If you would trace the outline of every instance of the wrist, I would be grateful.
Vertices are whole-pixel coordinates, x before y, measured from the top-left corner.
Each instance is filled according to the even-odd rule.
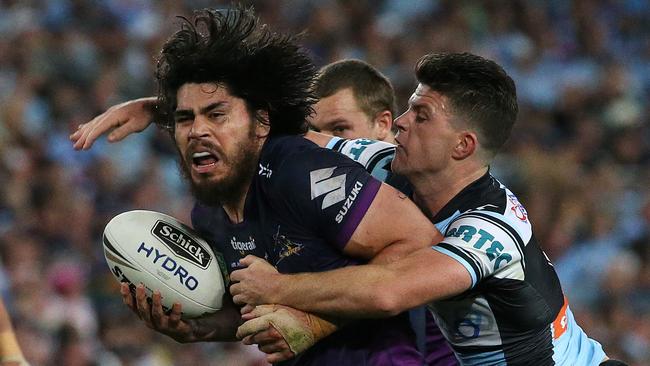
[[[281,273],[276,273],[269,282],[271,283],[270,289],[267,301],[264,303],[271,304],[284,304],[286,301],[288,289],[289,281],[287,281],[289,275],[279,274]]]

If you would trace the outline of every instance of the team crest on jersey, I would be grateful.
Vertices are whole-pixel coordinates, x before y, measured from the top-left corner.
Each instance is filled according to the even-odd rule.
[[[516,217],[520,220],[524,222],[528,221],[527,220],[527,212],[521,203],[520,203],[515,195],[511,193],[507,194],[509,200],[512,205],[511,209]]]
[[[284,259],[294,255],[299,255],[303,248],[303,244],[297,243],[290,240],[284,235],[280,233],[280,228],[278,225],[278,229],[276,233],[273,237],[276,249],[278,253],[278,259],[276,265]]]

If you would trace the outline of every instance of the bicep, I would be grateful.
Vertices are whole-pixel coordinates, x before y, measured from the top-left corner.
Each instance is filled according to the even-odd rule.
[[[350,239],[344,247],[344,251],[347,255],[371,260],[381,252],[386,261],[390,261],[437,242],[442,237],[434,226],[421,212],[413,202],[400,192],[386,184],[382,184],[374,199]]]

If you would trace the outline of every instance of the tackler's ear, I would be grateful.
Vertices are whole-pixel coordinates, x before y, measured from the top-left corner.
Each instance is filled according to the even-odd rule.
[[[476,153],[478,146],[478,139],[476,133],[471,131],[463,130],[458,133],[457,138],[458,136],[457,143],[452,152],[452,157],[457,160],[462,160]]]
[[[373,120],[374,126],[373,126],[376,130],[376,135],[378,140],[383,140],[387,139],[391,132],[393,120],[392,118],[392,114],[389,110],[385,110],[378,113]]]
[[[261,138],[267,138],[270,132],[270,127],[269,114],[267,110],[260,109],[255,112],[255,120],[256,118],[255,129],[256,137]]]

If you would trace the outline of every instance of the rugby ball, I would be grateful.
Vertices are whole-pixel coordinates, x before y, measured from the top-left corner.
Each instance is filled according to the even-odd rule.
[[[135,210],[119,214],[109,221],[103,232],[103,246],[105,258],[112,273],[118,281],[128,283],[133,293],[137,284],[144,283],[149,302],[153,290],[159,290],[162,296],[162,304],[165,312],[176,302],[182,304],[183,318],[192,318],[220,310],[226,289],[227,274],[221,253],[215,253],[208,244],[189,227],[172,217],[158,212],[141,210]]]

